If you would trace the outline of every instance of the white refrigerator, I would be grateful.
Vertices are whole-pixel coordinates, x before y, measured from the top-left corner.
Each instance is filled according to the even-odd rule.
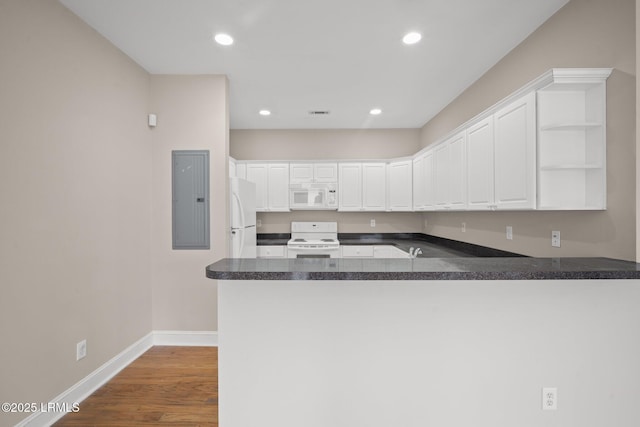
[[[256,258],[256,188],[255,184],[246,180],[232,177],[230,180],[230,220],[231,224],[230,253],[230,258]]]

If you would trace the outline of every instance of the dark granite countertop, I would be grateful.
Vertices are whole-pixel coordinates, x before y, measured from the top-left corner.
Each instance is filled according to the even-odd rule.
[[[464,257],[460,258],[374,259],[346,259],[342,258],[320,259],[223,259],[206,267],[207,278],[222,280],[513,280],[626,279],[640,279],[640,265],[633,262],[604,258],[553,258],[505,257],[485,258]]]
[[[411,247],[422,249],[419,258],[478,257],[519,257],[523,255],[486,247],[418,233],[338,233],[338,239],[341,246],[364,245],[391,245],[409,253]],[[290,234],[284,233],[280,234],[257,234],[257,242],[258,246],[275,246],[286,245],[290,238]]]

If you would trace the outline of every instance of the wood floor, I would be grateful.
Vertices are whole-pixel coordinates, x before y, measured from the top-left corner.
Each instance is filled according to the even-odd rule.
[[[80,412],[67,414],[53,426],[108,426],[112,427],[133,426],[179,426],[183,427],[196,426],[218,427],[217,347],[173,347],[157,346],[150,349],[80,404]]]

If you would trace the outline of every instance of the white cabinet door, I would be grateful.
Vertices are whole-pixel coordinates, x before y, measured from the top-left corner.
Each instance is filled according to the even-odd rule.
[[[434,149],[434,165],[435,169],[434,180],[435,187],[434,200],[436,208],[445,208],[449,207],[449,190],[450,180],[449,176],[450,170],[450,162],[449,147],[445,142]]]
[[[341,246],[341,251],[342,257],[347,258],[370,258],[374,257],[374,246],[364,245],[356,245],[354,246]]]
[[[493,115],[472,126],[467,130],[467,171],[468,193],[468,205],[469,209],[491,209],[494,205],[494,140]]]
[[[362,207],[362,163],[339,163],[339,170],[338,192],[339,206],[339,210],[344,211],[359,211]]]
[[[287,258],[287,247],[283,245],[281,246],[257,246],[256,251],[257,252],[256,257],[259,258]]]
[[[308,183],[313,182],[314,172],[314,165],[310,163],[290,163],[290,183]]]
[[[466,208],[466,153],[465,132],[463,131],[436,147],[434,151],[435,175],[435,205],[437,209],[462,210]]]
[[[325,163],[290,163],[290,183],[318,183],[323,182],[336,183],[338,180],[338,165],[334,162]]]
[[[412,166],[413,162],[410,160],[403,160],[401,161],[390,162],[387,168],[388,178],[388,190],[389,210],[394,211],[411,211],[413,207],[413,192],[412,185],[413,177]]]
[[[467,204],[467,188],[466,171],[467,167],[466,162],[466,136],[464,132],[461,132],[452,138],[449,143],[450,151],[449,166],[450,164],[450,205],[452,209],[458,210],[465,209]]]
[[[362,210],[369,211],[386,211],[386,163],[371,162],[373,163],[362,163]]]
[[[534,209],[536,205],[535,171],[536,165],[535,148],[536,138],[535,119],[536,115],[535,106],[535,92],[530,93],[495,113],[495,200],[498,208],[517,209]]]
[[[268,211],[289,211],[289,163],[278,163],[276,164],[268,164]]]
[[[413,160],[413,168],[412,172],[413,178],[413,184],[412,188],[413,194],[413,211],[419,211],[424,210],[425,206],[425,188],[424,165],[424,154],[422,154]]]
[[[338,168],[337,163],[317,163],[313,165],[314,169],[314,176],[315,182],[330,182],[334,183],[338,181]]]
[[[424,210],[435,210],[435,195],[436,191],[435,180],[435,170],[434,155],[433,151],[429,151],[424,155],[423,170],[423,183],[424,187],[423,191],[424,195],[424,200],[423,204]]]
[[[246,179],[256,184],[256,212],[264,212],[268,210],[268,165],[261,163],[250,163],[246,165]]]

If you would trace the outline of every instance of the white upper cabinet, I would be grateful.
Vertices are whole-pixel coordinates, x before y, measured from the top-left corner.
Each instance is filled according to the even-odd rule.
[[[338,170],[337,163],[314,163],[314,178],[315,182],[327,182],[336,183],[338,179]]]
[[[338,210],[343,211],[382,211],[386,210],[386,164],[381,162],[367,162],[365,163],[339,163],[339,169],[338,192],[339,206]]]
[[[413,211],[413,187],[412,183],[413,179],[412,164],[412,160],[391,161],[387,166],[388,182],[387,188],[388,196],[388,207],[390,211]]]
[[[435,174],[434,178],[435,194],[435,205],[436,209],[456,210],[464,210],[467,204],[466,189],[466,140],[465,133],[463,130],[443,143],[435,147],[434,152],[434,166]]]
[[[268,211],[290,211],[289,198],[289,164],[287,163],[268,164]]]
[[[536,114],[535,91],[530,93],[504,107],[495,113],[494,118],[495,137],[494,141],[495,179],[495,203],[498,209],[536,209],[536,181],[535,177],[536,163]]]
[[[554,82],[538,91],[538,168],[537,172],[538,192],[538,208],[548,210],[606,210],[606,80],[611,73],[610,69],[562,69],[553,71]]]
[[[256,211],[261,212],[266,212],[289,211],[289,163],[246,163],[246,179],[256,184]]]
[[[267,184],[268,180],[268,165],[265,163],[248,163],[246,166],[246,179],[256,184],[256,211],[261,212],[268,211],[268,188]]]
[[[314,175],[313,170],[313,163],[290,163],[290,183],[306,183],[313,182]]]
[[[423,205],[425,210],[435,210],[435,194],[436,190],[435,185],[435,170],[434,155],[433,151],[428,151],[424,154],[423,171],[423,177],[424,189],[423,187],[424,198]]]
[[[292,163],[290,165],[290,183],[315,183],[325,182],[336,183],[338,179],[338,167],[336,162],[308,163]]]
[[[339,170],[338,192],[339,206],[338,210],[343,211],[358,211],[362,209],[362,163],[339,163]]]
[[[413,193],[413,211],[420,211],[425,210],[425,190],[424,167],[424,153],[422,153],[413,160],[413,171],[412,169],[413,181],[412,189]]]
[[[386,164],[381,162],[362,163],[362,171],[363,175],[362,180],[362,210],[369,211],[386,211]]]
[[[606,81],[612,69],[552,69],[453,131],[432,146],[409,159],[366,162],[299,161],[288,163],[229,161],[230,175],[241,176],[257,184],[257,211],[288,211],[289,183],[338,183],[338,211],[516,210],[606,210]]]
[[[500,209],[535,209],[535,94],[531,93],[500,109],[495,113],[471,125],[467,130],[467,201],[469,210]]]
[[[467,131],[467,157],[468,209],[471,210],[493,209],[495,207],[494,198],[494,138],[493,115],[471,126]]]

